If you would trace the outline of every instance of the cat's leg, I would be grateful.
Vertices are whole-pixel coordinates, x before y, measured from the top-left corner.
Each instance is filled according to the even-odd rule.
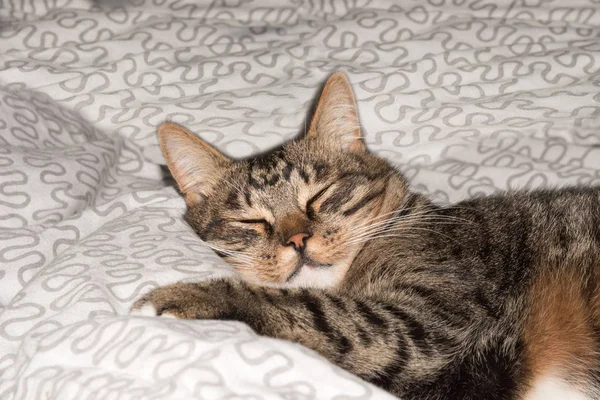
[[[449,339],[429,331],[418,318],[396,306],[380,300],[355,298],[335,295],[320,289],[279,289],[253,286],[241,281],[218,280],[201,283],[180,283],[158,288],[136,302],[132,309],[146,315],[160,315],[188,319],[209,319],[234,320],[246,323],[259,334],[297,342],[316,351],[337,365],[385,389],[398,393],[403,384],[423,378],[447,363],[450,346]]]

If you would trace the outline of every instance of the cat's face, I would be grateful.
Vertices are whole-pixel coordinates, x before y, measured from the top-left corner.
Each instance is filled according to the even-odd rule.
[[[340,283],[363,244],[368,227],[377,222],[400,201],[406,189],[401,175],[385,161],[367,152],[360,138],[357,115],[352,92],[344,76],[337,74],[328,81],[307,137],[291,141],[276,151],[250,159],[235,161],[227,158],[181,127],[167,123],[160,128],[161,147],[173,174],[186,198],[188,208],[185,219],[202,239],[211,246],[248,281],[279,286],[330,287]]]
[[[219,189],[203,200],[189,208],[185,218],[203,240],[221,251],[220,255],[234,266],[246,280],[295,286],[332,286],[340,281],[363,243],[360,239],[365,227],[375,220],[381,209],[386,195],[391,171],[388,164],[369,154],[331,153],[323,150],[313,139],[306,142],[292,142],[279,151],[258,158],[237,162],[222,177]]]

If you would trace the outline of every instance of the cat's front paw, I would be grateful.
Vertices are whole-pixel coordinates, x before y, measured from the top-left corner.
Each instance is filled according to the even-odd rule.
[[[141,316],[150,317],[161,316],[165,318],[177,318],[174,314],[168,313],[170,312],[159,311],[158,305],[156,305],[145,296],[137,300],[131,308],[129,314],[133,316]]]
[[[192,319],[209,319],[217,312],[207,297],[207,291],[210,291],[208,286],[204,284],[192,283],[177,283],[155,289],[136,301],[131,308],[130,314],[140,316],[160,316],[169,318]]]

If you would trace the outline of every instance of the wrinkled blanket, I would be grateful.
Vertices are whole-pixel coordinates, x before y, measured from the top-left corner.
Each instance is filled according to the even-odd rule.
[[[596,0],[227,0],[202,1],[180,0],[0,0],[0,399],[383,399],[392,397],[298,345],[258,336],[239,322],[187,321],[127,316],[131,302],[150,289],[179,280],[197,280],[232,274],[231,270],[196,238],[182,219],[184,204],[168,175],[156,141],[156,127],[167,119],[184,125],[231,156],[242,157],[268,149],[304,131],[307,113],[327,75],[338,70],[346,72],[354,87],[369,149],[391,160],[412,180],[415,189],[442,203],[504,189],[600,182],[600,2]]]

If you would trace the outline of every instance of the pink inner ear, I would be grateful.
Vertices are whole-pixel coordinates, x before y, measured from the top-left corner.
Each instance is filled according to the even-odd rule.
[[[168,166],[180,189],[184,193],[187,205],[193,205],[201,201],[203,195],[207,195],[218,183],[225,167],[231,163],[228,158],[185,128],[173,123],[168,122],[161,125],[158,131],[160,147]]]
[[[351,85],[346,77],[343,73],[335,73],[328,80],[323,90],[312,122],[307,136],[323,139],[324,143],[331,143],[345,151],[360,152],[366,151],[360,132],[360,124],[355,100]]]

